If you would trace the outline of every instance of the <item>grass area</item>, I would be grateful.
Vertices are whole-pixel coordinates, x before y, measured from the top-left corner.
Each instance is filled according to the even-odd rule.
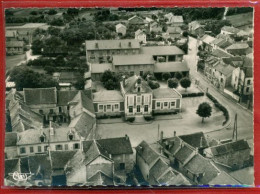
[[[226,19],[229,20],[234,27],[238,27],[249,24],[253,24],[253,12],[247,12],[249,13],[238,14],[236,15],[226,16]]]

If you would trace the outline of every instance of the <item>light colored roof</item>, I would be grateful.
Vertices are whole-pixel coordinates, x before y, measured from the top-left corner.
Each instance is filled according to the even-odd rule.
[[[236,68],[230,65],[225,65],[221,63],[219,63],[215,68],[216,70],[220,72],[226,76],[231,75],[234,70]]]
[[[141,34],[146,34],[140,29],[139,29],[135,32],[135,36],[137,36]]]
[[[105,102],[109,101],[113,101],[122,102],[124,101],[123,96],[122,96],[120,91],[114,90],[104,90],[99,92],[93,93],[93,101],[96,102],[101,102],[105,101]]]
[[[224,31],[225,31],[236,34],[237,33],[241,30],[238,29],[230,26],[225,26],[220,29]]]
[[[230,57],[234,56],[226,52],[219,49],[214,50],[211,54],[212,55],[220,58],[224,58],[227,57],[225,58]]]
[[[221,171],[221,172],[207,184],[212,185],[240,185],[241,183],[236,180],[231,176],[230,175],[223,171]]]
[[[90,40],[85,42],[86,44],[86,50],[103,50],[120,49],[139,49],[140,47],[139,41],[134,39],[124,39],[122,40]]]
[[[226,50],[239,49],[246,49],[250,46],[246,43],[235,43],[226,48]]]
[[[124,88],[126,93],[137,93],[137,82],[139,78],[141,82],[141,92],[144,93],[151,93],[152,91],[152,90],[149,86],[145,80],[144,80],[139,76],[133,75],[135,76],[129,77],[129,78],[125,80],[125,84]]]
[[[137,54],[139,55],[114,55],[113,58],[113,63],[115,66],[122,65],[133,65],[150,64],[154,64],[154,60],[152,56],[151,55],[139,54],[141,55]]]
[[[167,29],[167,32],[170,34],[178,34],[182,33],[182,31],[180,27],[170,27],[170,25]]]
[[[24,145],[35,144],[39,144],[41,143],[40,138],[40,136],[44,134],[45,138],[46,138],[45,143],[50,142],[61,142],[68,141],[68,135],[70,132],[71,131],[74,135],[75,140],[79,141],[80,139],[79,137],[72,128],[68,127],[64,127],[56,128],[54,125],[54,135],[50,135],[50,130],[49,128],[39,129],[29,129],[18,134],[18,140],[17,145]]]
[[[116,25],[116,29],[122,28],[120,27],[126,28],[126,26],[120,23]]]
[[[145,54],[149,54],[154,56],[159,55],[184,55],[184,51],[179,48],[176,46],[149,46],[147,47],[142,47],[142,53]]]
[[[50,26],[46,24],[48,23],[27,23],[21,26],[7,26],[6,29],[27,29],[42,28],[46,28],[46,29]]]
[[[185,72],[189,71],[189,68],[186,62],[185,61],[183,62],[173,62],[159,63],[155,63],[154,70],[155,73],[170,72]]]
[[[145,20],[150,23],[151,22],[155,21],[154,20],[148,17],[146,17]]]
[[[181,96],[178,92],[177,93],[175,89],[167,88],[156,88],[158,89],[153,90],[153,96],[155,99],[166,98],[181,98]]]
[[[183,23],[183,16],[173,16],[171,17],[169,22],[172,23]]]
[[[215,38],[209,35],[205,35],[200,39],[207,44],[210,44],[213,40],[214,42]]]
[[[110,63],[105,63],[97,64],[93,63],[95,64],[91,64],[91,73],[104,73],[104,71],[108,70],[112,70],[113,68],[112,69],[112,64]]]

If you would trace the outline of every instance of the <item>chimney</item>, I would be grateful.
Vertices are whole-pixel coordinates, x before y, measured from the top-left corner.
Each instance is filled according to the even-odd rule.
[[[198,153],[198,148],[196,146],[195,151],[195,155],[199,154]]]
[[[109,153],[109,158],[112,159],[112,155],[110,154]]]
[[[176,135],[176,131],[174,131],[174,138]]]
[[[125,134],[125,139],[128,140],[129,138],[127,134]]]
[[[201,137],[200,142],[200,148],[203,147],[203,137]]]
[[[54,133],[54,128],[52,127],[51,120],[49,123],[50,135],[52,135],[53,137]]]
[[[98,43],[96,41],[95,45],[95,48],[98,48]]]
[[[128,45],[130,48],[132,46],[131,42],[129,42]]]

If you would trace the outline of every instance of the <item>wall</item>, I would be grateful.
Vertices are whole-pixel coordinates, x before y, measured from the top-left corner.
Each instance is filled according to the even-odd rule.
[[[141,65],[120,65],[114,66],[115,73],[116,72],[127,72],[131,74],[140,75],[140,71],[143,71],[143,73],[148,71],[153,72],[154,66],[154,64],[143,64]]]
[[[107,102],[94,102],[94,106],[96,115],[97,117],[106,115],[113,116],[117,115],[119,116],[124,112],[120,110],[122,109],[121,107],[122,103],[118,102],[115,102],[109,101]],[[99,106],[103,106],[103,109],[99,109],[102,108]],[[109,105],[112,108],[108,109]],[[117,104],[118,108],[116,110],[116,106]]]
[[[166,99],[156,99],[152,100],[154,101],[154,109],[153,107],[154,113],[167,112],[178,112],[180,109],[180,105],[181,99],[177,99],[170,98]],[[172,101],[174,104],[174,106],[171,105]],[[167,103],[167,106],[163,106],[166,105],[163,103]],[[160,104],[159,106],[157,105]]]
[[[142,174],[144,179],[147,181],[149,177],[149,166],[137,152],[136,157],[136,163],[140,170]]]
[[[86,171],[86,166],[83,165],[81,166],[77,169],[73,168],[76,170],[72,175],[67,176],[67,186],[70,186],[81,183],[85,183],[86,181],[86,176],[87,178]]]
[[[231,85],[234,89],[238,89],[239,76],[240,72],[240,68],[237,68],[233,71],[231,81]]]
[[[125,170],[122,171],[125,171],[127,173],[131,172],[133,170],[134,164],[134,158],[135,158],[133,154],[122,154],[118,155],[112,155],[112,158],[114,162],[114,167],[115,171],[121,171],[120,167],[120,163],[125,163]]]
[[[7,159],[17,158],[18,155],[17,148],[16,146],[11,146],[13,147],[5,147],[4,151],[5,155],[6,153]]]

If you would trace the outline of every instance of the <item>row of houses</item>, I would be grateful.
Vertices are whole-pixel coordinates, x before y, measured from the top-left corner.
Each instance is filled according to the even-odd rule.
[[[176,72],[181,72],[185,75],[188,75],[189,69],[187,63],[183,59],[184,52],[176,46],[141,46],[137,40],[131,39],[127,39],[123,40],[98,40],[86,41],[86,56],[88,64],[90,65],[91,77],[94,80],[99,80],[105,70],[110,70],[113,72],[127,72],[132,75],[136,74],[142,76],[145,72],[149,71],[159,76],[165,72],[170,72],[173,74]]]

